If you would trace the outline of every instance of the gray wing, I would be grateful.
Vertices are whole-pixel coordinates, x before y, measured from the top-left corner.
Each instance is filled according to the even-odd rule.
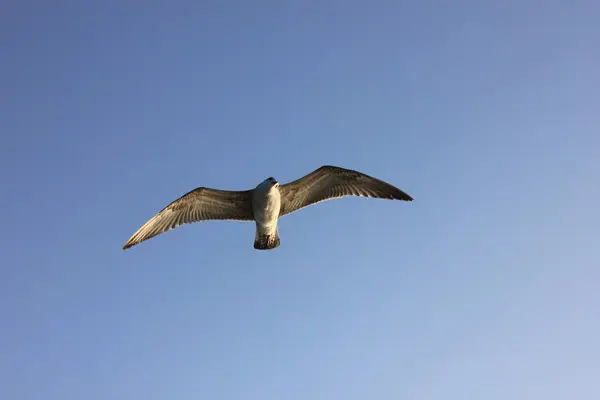
[[[293,182],[280,186],[282,201],[280,216],[288,214],[307,206],[331,199],[340,198],[347,196],[355,196],[410,201],[414,199],[401,190],[385,182],[356,171],[333,166],[322,166],[311,173]]]
[[[199,187],[177,199],[171,203],[140,227],[123,246],[123,251],[139,243],[184,224],[207,220],[240,220],[247,221],[254,220],[252,208],[252,190],[244,191],[228,191]]]

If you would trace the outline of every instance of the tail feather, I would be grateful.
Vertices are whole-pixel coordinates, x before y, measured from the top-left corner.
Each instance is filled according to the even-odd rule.
[[[266,233],[260,233],[257,231],[255,235],[254,248],[258,250],[270,250],[279,247],[280,243],[280,238],[277,230],[273,233],[264,234]]]

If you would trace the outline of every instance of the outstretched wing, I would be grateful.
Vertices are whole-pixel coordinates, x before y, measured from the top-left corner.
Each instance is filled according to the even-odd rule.
[[[356,171],[333,166],[324,166],[293,182],[280,186],[280,190],[282,201],[280,216],[286,215],[305,207],[314,204],[327,200],[349,196],[355,196],[410,201],[414,199],[401,190],[385,182]]]
[[[207,220],[243,220],[248,221],[253,220],[252,201],[252,190],[244,191],[228,191],[199,187],[177,199],[171,203],[140,227],[123,246],[123,251],[139,243],[184,224]]]

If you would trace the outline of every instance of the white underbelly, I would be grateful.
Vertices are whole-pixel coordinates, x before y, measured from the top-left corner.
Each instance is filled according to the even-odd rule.
[[[265,196],[256,197],[253,205],[254,217],[256,222],[265,227],[269,226],[276,225],[279,215],[281,203],[279,193],[272,193]]]

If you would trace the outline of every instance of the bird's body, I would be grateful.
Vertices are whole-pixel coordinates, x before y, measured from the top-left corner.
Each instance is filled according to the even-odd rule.
[[[281,186],[272,176],[259,184],[254,189],[243,191],[232,191],[212,189],[203,187],[197,188],[174,201],[154,216],[135,232],[123,247],[123,250],[183,224],[207,220],[225,220],[254,221],[256,225],[254,248],[260,250],[274,249],[280,245],[278,226],[279,218],[305,207],[327,200],[349,196],[356,196],[409,201],[413,201],[412,197],[390,184],[356,171],[332,166],[323,166],[303,177],[287,184]]]
[[[279,185],[273,178],[269,178],[259,184],[254,190],[252,198],[252,206],[256,227],[254,248],[259,249],[271,249],[279,246],[280,242],[277,226],[281,205],[281,195],[279,189]]]

